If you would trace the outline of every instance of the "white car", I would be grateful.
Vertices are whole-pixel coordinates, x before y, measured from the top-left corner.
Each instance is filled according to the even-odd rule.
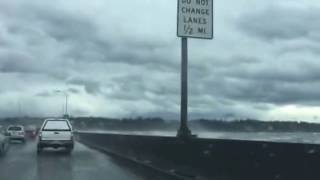
[[[70,153],[73,149],[74,145],[73,132],[71,124],[68,119],[46,119],[43,123],[39,131],[37,148],[37,152],[39,153],[44,149],[42,148],[49,147],[57,148],[64,147]]]
[[[24,144],[25,140],[25,135],[24,126],[20,125],[11,125],[7,127],[7,133],[10,138],[10,140],[19,140],[23,142]]]

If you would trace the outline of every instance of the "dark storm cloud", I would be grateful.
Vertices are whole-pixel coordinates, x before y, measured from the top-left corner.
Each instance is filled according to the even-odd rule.
[[[311,40],[305,39],[300,39],[296,40],[292,40],[288,42],[282,44],[280,48],[277,51],[277,55],[296,54],[312,54],[316,56],[319,56],[320,54],[320,47],[318,43]]]
[[[47,91],[43,91],[43,92],[36,93],[35,96],[44,97],[51,97],[52,96],[52,92]]]
[[[199,98],[203,95],[208,95],[208,97],[221,97],[227,100],[232,100],[240,102],[255,103],[261,103],[281,105],[294,104],[312,105],[319,104],[318,100],[320,97],[320,92],[316,89],[319,89],[320,85],[319,81],[320,75],[318,68],[318,64],[314,61],[310,60],[295,58],[291,59],[287,57],[275,57],[275,59],[266,61],[261,57],[237,55],[232,55],[231,57],[219,60],[216,60],[216,65],[210,66],[205,66],[201,68],[192,68],[190,74],[194,74],[189,83],[190,90],[190,94]],[[255,108],[259,110],[262,108]]]
[[[46,3],[36,3],[17,3],[12,10],[5,10],[0,13],[7,19],[11,18],[10,23],[6,24],[7,37],[12,42],[14,46],[20,46],[23,53],[28,59],[23,61],[19,60],[9,61],[6,63],[1,63],[1,70],[6,72],[33,73],[50,76],[69,85],[73,85],[82,86],[87,93],[97,95],[102,93],[102,88],[101,79],[95,77],[95,69],[86,69],[87,65],[97,62],[108,63],[121,63],[125,65],[130,65],[139,66],[141,76],[149,73],[149,69],[157,69],[157,71],[171,72],[177,68],[178,63],[174,62],[170,56],[172,43],[169,41],[146,36],[144,38],[125,35],[115,37],[107,31],[101,32],[101,28],[92,17],[85,16],[81,13],[68,12],[64,9],[54,5],[50,9],[44,8]],[[126,75],[127,78],[122,80],[112,79],[110,83],[114,83],[120,85],[120,90],[112,93],[108,98],[119,99],[126,101],[138,100],[143,98],[148,99],[145,93],[148,92],[158,91],[165,92],[170,90],[170,88],[159,90],[154,83],[144,80],[143,82],[136,76],[129,75],[130,71]],[[56,95],[50,90],[44,90],[34,95],[45,98]],[[87,72],[89,72],[86,78],[71,78]],[[109,25],[114,26],[119,26],[118,22],[114,21]],[[16,14],[11,13],[16,10]],[[152,77],[154,75],[150,74],[148,76]],[[8,46],[5,48],[13,48]],[[112,71],[108,73],[112,75]],[[94,78],[97,80],[90,80]]]
[[[117,83],[118,87],[118,89],[114,90],[110,95],[109,93],[109,97],[122,100],[137,100],[145,98],[144,91],[145,93],[146,88],[144,84],[144,80],[142,76],[135,75],[133,76],[128,76],[113,78],[112,81]]]
[[[36,93],[35,96],[42,97],[46,97],[44,98],[48,97],[57,96],[60,92],[61,94],[61,90],[43,90],[43,91]],[[65,91],[62,91],[68,94],[79,94],[80,92],[80,90],[75,88],[69,88]]]
[[[217,97],[223,97],[227,99],[231,99],[236,100],[242,102],[261,102],[265,103],[282,105],[291,104],[302,104],[306,105],[310,104],[317,102],[320,97],[320,92],[318,91],[320,84],[316,82],[309,81],[304,81],[303,79],[292,81],[292,79],[285,79],[280,80],[275,78],[269,78],[268,75],[265,77],[261,75],[256,77],[252,76],[246,78],[234,76],[230,77],[225,76],[223,79],[217,79],[211,78],[200,91],[205,94],[210,94]],[[259,73],[263,74],[264,70]]]
[[[232,78],[247,80],[252,80],[260,82],[270,82],[279,83],[284,82],[301,83],[310,82],[310,83],[318,81],[320,77],[320,73],[317,68],[317,64],[310,62],[308,62],[302,59],[301,61],[294,64],[289,62],[273,63],[264,63],[258,64],[254,66],[247,66],[246,69],[242,69],[240,64],[239,67],[241,68],[232,68],[232,70],[227,70],[223,69],[217,72],[223,75]]]
[[[75,14],[67,11],[54,5],[49,8],[44,8],[50,4],[43,3],[36,3],[31,1],[30,3],[9,3],[8,8],[2,8],[0,14],[2,14],[6,17],[12,20],[7,24],[9,25],[7,29],[9,33],[16,35],[24,34],[27,33],[27,34],[43,32],[50,36],[58,41],[76,41],[80,39],[82,40],[86,40],[95,35],[97,31],[94,21],[92,21],[85,16],[80,13]],[[5,3],[1,5],[6,5]]]
[[[58,41],[72,41],[76,42],[90,40],[95,39],[95,37],[94,37],[97,33],[97,28],[92,21],[89,20],[84,17],[80,16],[77,16],[59,11],[47,11],[41,12],[42,11],[38,12],[39,16],[35,17],[43,24],[43,30]]]
[[[40,74],[52,77],[56,79],[60,79],[62,80],[66,79],[69,75],[70,74],[61,67],[57,66],[49,67],[48,68],[49,64],[45,63],[41,60],[37,58],[33,58],[33,57],[25,53],[15,51],[9,52],[0,53],[0,72],[6,73],[10,73],[31,74]]]
[[[84,115],[120,116],[141,115],[167,117],[171,119],[178,119],[180,102],[180,42],[175,32],[176,3],[166,0],[151,3],[146,0],[126,1],[127,7],[120,2],[109,2],[96,0],[92,2],[72,0],[55,2],[32,0],[27,2],[22,0],[0,1],[0,79],[3,85],[0,89],[6,92],[0,97],[0,107],[4,106],[7,102],[12,101],[12,97],[31,96],[40,102],[35,102],[45,114],[47,109],[55,109],[42,106],[44,101],[48,102],[48,106],[61,107],[51,102],[51,97],[56,96],[56,88],[73,94],[71,102],[73,113]],[[267,7],[248,12],[246,8],[250,1],[222,2],[234,4],[228,7],[230,11],[216,11],[219,17],[215,23],[216,38],[211,41],[190,40],[189,82],[190,116],[194,118],[209,117],[233,118],[240,117],[261,117],[262,114],[283,106],[292,104],[305,105],[318,105],[320,82],[319,63],[317,63],[319,52],[319,11],[316,7],[303,9],[303,6],[290,6],[291,2],[277,4],[277,0],[263,2],[251,1],[252,6]],[[157,9],[152,9],[153,4],[157,5]],[[5,93],[12,93],[10,98]]]
[[[169,68],[175,65],[168,56],[159,57],[159,54],[173,45],[173,44],[163,40],[145,37],[144,38],[138,37],[134,38],[125,36],[115,37],[107,32],[102,33],[97,29],[99,28],[92,20],[72,14],[65,14],[61,13],[57,16],[57,12],[43,12],[44,16],[39,16],[39,21],[43,22],[43,28],[47,34],[54,38],[59,42],[68,44],[68,49],[63,54],[63,58],[71,59],[77,62],[82,61],[88,63],[97,61],[101,62],[110,63],[114,62],[135,65],[143,65],[165,67]],[[118,26],[117,21],[113,25]],[[157,49],[160,53],[156,53]]]
[[[81,92],[77,89],[75,88],[68,88],[67,91],[68,92],[73,94],[77,94]]]
[[[147,68],[157,68],[166,71],[172,71],[179,65],[167,55],[163,55],[165,49],[170,47],[172,43],[158,39],[147,37],[143,38],[137,37],[133,38],[128,36],[121,36],[117,38],[105,31],[101,34],[100,28],[92,18],[85,16],[81,13],[73,13],[54,7],[48,9],[44,9],[41,3],[39,4],[32,3],[28,4],[24,4],[17,7],[18,16],[14,16],[16,21],[12,22],[8,29],[9,34],[16,35],[25,35],[29,38],[35,36],[37,40],[52,38],[58,43],[54,44],[65,48],[57,61],[62,63],[55,63],[56,67],[51,66],[49,70],[38,69],[44,73],[50,72],[49,75],[58,79],[65,80],[71,75],[67,62],[73,61],[78,62],[90,63],[98,61],[108,63],[120,63],[141,66],[147,66]],[[5,12],[8,17],[11,15],[11,11]],[[119,26],[118,22],[113,22],[113,26]],[[43,36],[36,36],[40,31]],[[70,66],[80,66],[75,64],[70,64]],[[29,67],[37,63],[30,63]],[[49,62],[43,66],[50,66]],[[52,50],[58,48],[52,46]],[[31,27],[29,22],[33,22]],[[86,88],[91,92],[91,89]]]
[[[241,30],[245,32],[249,36],[254,36],[259,38],[263,40],[271,41],[278,40],[288,40],[300,38],[307,38],[307,39],[319,41],[320,33],[319,31],[320,27],[320,21],[318,17],[320,16],[320,10],[317,8],[295,8],[276,6],[271,6],[261,11],[257,11],[243,15],[237,23]]]
[[[170,75],[158,73],[152,75],[147,75],[141,74],[130,76],[124,76],[111,79],[117,86],[110,92],[105,94],[106,99],[111,99],[117,102],[138,104],[130,107],[137,107],[136,113],[134,109],[131,113],[137,115],[143,111],[143,115],[148,115],[144,113],[150,112],[155,113],[161,111],[169,113],[174,113],[176,110],[175,105],[179,103],[178,98],[178,92],[179,83],[172,78],[167,78],[171,76]],[[136,103],[140,101],[142,103]],[[147,103],[149,105],[143,105]],[[146,111],[144,110],[149,109]]]
[[[95,95],[101,92],[100,85],[100,83],[96,81],[92,80],[83,79],[79,78],[74,78],[67,81],[70,84],[83,86],[85,90],[87,93]]]
[[[167,71],[172,71],[172,69],[178,67],[176,62],[168,55],[163,54],[169,46],[164,46],[160,40],[160,42],[154,41],[152,46],[149,41],[143,41],[135,42],[129,39],[124,39],[120,42],[112,41],[108,42],[107,40],[104,41],[91,39],[90,43],[82,42],[78,42],[77,44],[73,44],[71,49],[64,53],[64,57],[73,59],[75,61],[80,61],[88,63],[94,62],[113,63],[120,63],[138,66],[146,66],[149,68],[156,68],[160,69]],[[155,52],[155,49],[159,50],[160,52]],[[111,42],[115,45],[110,46]],[[137,42],[136,46],[132,45]],[[128,44],[125,42],[131,42]]]
[[[122,100],[134,101],[135,100],[148,99],[146,92],[156,93],[160,93],[157,95],[165,95],[166,90],[165,90],[161,84],[156,84],[155,86],[156,80],[151,77],[153,76],[145,76],[142,74],[140,75],[126,76],[114,78],[111,80],[117,84],[118,88],[113,91],[113,92],[106,95],[110,98]]]
[[[7,53],[0,54],[0,62],[1,60],[0,68],[0,72],[13,73],[17,72],[20,73],[20,72],[25,73],[32,73],[36,71],[38,71],[38,67],[34,66],[29,66],[29,64],[33,64],[33,62],[30,58],[30,57],[22,53],[7,52]]]

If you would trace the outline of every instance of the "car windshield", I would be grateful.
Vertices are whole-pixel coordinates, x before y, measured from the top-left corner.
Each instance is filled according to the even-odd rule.
[[[49,120],[51,121],[47,121],[44,126],[42,130],[47,131],[66,131],[70,130],[70,127],[68,123],[66,122],[68,121],[54,120]]]
[[[15,126],[13,127],[9,127],[8,130],[11,131],[21,131],[23,129],[21,127]]]
[[[84,180],[91,179],[104,180],[165,180],[169,179],[202,180],[320,180],[320,0],[0,0],[0,124],[3,128],[4,135],[0,144],[0,180]]]

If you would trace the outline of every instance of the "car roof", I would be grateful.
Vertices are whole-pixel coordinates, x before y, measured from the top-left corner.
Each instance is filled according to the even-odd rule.
[[[49,121],[63,121],[67,122],[70,127],[71,125],[71,124],[69,120],[68,119],[60,118],[47,118],[49,119],[45,119],[43,122],[42,127]]]
[[[25,126],[21,125],[10,125],[7,127],[19,127],[23,128]]]
[[[49,119],[45,119],[45,121],[53,121],[51,120],[56,121],[70,121],[68,119],[58,118],[47,118]]]

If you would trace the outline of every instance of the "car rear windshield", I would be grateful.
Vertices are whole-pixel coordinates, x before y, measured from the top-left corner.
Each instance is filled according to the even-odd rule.
[[[13,127],[9,127],[8,130],[13,131],[21,131],[23,129],[20,127],[15,127],[17,126]]]
[[[67,131],[71,130],[71,129],[68,123],[66,122],[68,121],[54,120],[49,120],[51,121],[47,121],[42,130],[47,131]]]

